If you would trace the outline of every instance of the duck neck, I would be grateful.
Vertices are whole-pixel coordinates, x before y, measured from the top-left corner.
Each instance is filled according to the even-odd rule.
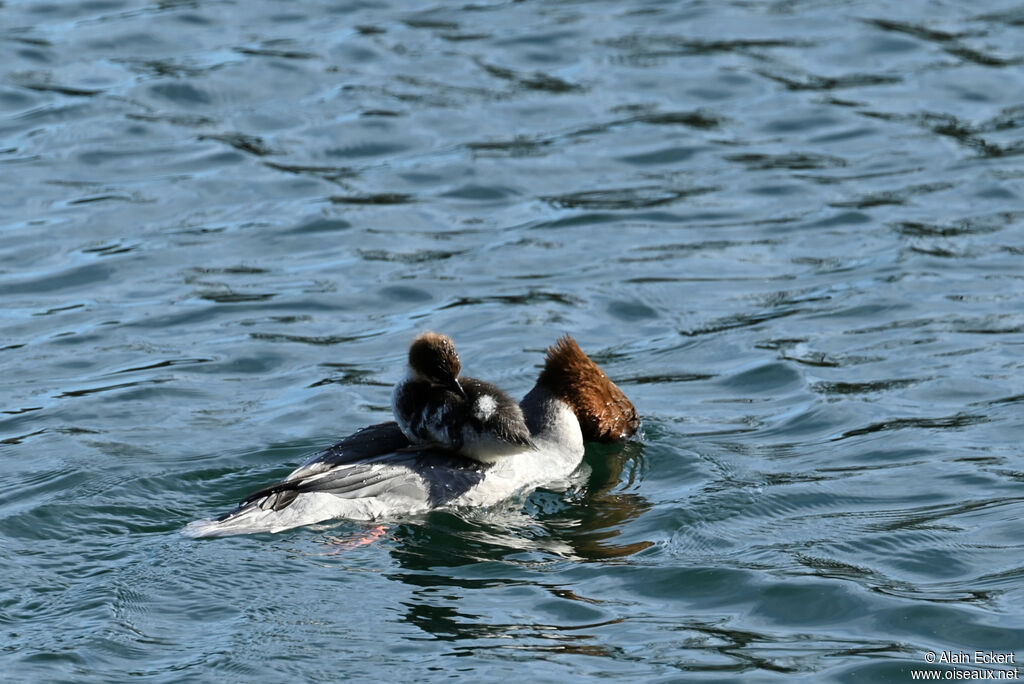
[[[542,384],[537,384],[523,399],[520,404],[527,425],[534,440],[547,443],[576,458],[581,458],[584,451],[583,439],[579,422],[575,414],[567,404]]]

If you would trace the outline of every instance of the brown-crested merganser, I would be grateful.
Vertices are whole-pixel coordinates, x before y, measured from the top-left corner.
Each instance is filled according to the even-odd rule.
[[[338,518],[364,521],[396,518],[441,509],[490,506],[542,486],[555,487],[565,484],[582,461],[585,440],[611,442],[631,437],[640,426],[634,405],[567,334],[548,348],[545,363],[537,381],[520,405],[535,448],[526,447],[518,454],[487,465],[434,447],[414,448],[395,421],[364,428],[310,458],[283,481],[250,494],[232,511],[216,519],[193,521],[183,532],[198,538],[284,530]]]
[[[406,377],[395,386],[392,398],[393,413],[398,426],[414,448],[435,446],[484,463],[491,463],[534,446],[521,409],[514,400],[494,385],[472,378],[460,377],[461,363],[453,341],[447,336],[432,332],[426,332],[416,337],[410,345]]]

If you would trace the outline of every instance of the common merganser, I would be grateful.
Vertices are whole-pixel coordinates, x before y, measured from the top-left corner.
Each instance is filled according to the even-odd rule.
[[[631,437],[639,428],[639,419],[632,403],[586,354],[568,334],[548,348],[544,368],[520,405],[535,448],[524,448],[522,452],[487,465],[434,447],[413,448],[395,421],[364,428],[310,458],[284,480],[247,496],[235,510],[215,519],[194,521],[183,530],[186,535],[201,537],[280,531],[337,518],[363,521],[395,518],[439,509],[489,506],[542,486],[558,486],[566,482],[583,460],[584,440],[610,442]]]
[[[514,400],[494,385],[472,378],[460,377],[461,363],[453,341],[447,336],[432,332],[426,332],[416,337],[410,345],[406,377],[395,386],[392,398],[393,413],[398,426],[414,447],[436,446],[483,463],[492,463],[503,457],[521,452],[526,448],[534,448],[521,408]]]

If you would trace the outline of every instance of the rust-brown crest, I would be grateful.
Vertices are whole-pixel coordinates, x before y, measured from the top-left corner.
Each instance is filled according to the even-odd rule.
[[[543,385],[572,408],[579,420],[584,439],[590,441],[611,442],[632,436],[639,427],[640,421],[634,406],[626,396],[584,352],[570,335],[564,335],[548,348],[544,368],[537,383]]]

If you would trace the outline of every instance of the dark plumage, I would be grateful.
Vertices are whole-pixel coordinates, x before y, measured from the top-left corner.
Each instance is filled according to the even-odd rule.
[[[416,338],[410,346],[408,375],[394,389],[392,403],[395,418],[402,431],[414,446],[436,446],[485,463],[534,447],[519,404],[493,384],[470,378],[459,378],[461,364],[453,342],[446,336],[435,333],[424,333]]]
[[[453,391],[433,386],[426,382],[406,382],[399,385],[394,394],[394,409],[396,416],[408,417],[399,423],[413,443],[431,444],[460,453],[467,449],[471,457],[481,450],[514,452],[533,445],[518,403],[494,385],[474,378],[460,378],[460,384],[466,396],[460,396]]]
[[[430,506],[443,505],[463,494],[482,480],[485,467],[473,461],[429,448],[409,449],[409,442],[393,421],[363,428],[334,445],[318,453],[284,480],[254,492],[243,499],[236,509],[217,518],[218,522],[230,520],[252,509],[280,511],[289,507],[301,493],[326,492],[341,498],[366,498],[386,492],[394,494],[406,489],[418,497],[422,489]]]

